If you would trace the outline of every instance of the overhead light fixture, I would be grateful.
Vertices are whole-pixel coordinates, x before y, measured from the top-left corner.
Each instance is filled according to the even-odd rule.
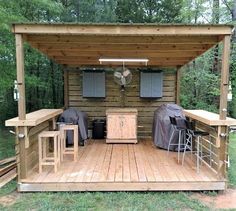
[[[137,63],[142,62],[146,64],[147,66],[147,64],[149,60],[150,59],[146,59],[142,58],[144,59],[136,58],[100,58],[99,61],[101,65],[103,61],[104,62],[120,62],[124,64],[125,63],[130,63],[128,62],[133,63]]]

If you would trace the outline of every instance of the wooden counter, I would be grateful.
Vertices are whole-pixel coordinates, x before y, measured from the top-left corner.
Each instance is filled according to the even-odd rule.
[[[43,122],[53,118],[59,115],[63,112],[63,109],[42,109],[40,110],[39,110],[26,114],[26,119],[24,120],[19,120],[19,118],[18,117],[10,119],[5,121],[5,126],[36,126]]]
[[[106,143],[137,143],[137,116],[138,112],[137,109],[125,108],[119,108],[117,109],[109,109],[106,111],[107,121],[107,136]]]
[[[236,119],[230,118],[228,116],[226,120],[220,120],[219,118],[219,114],[213,113],[214,112],[210,112],[203,110],[184,110],[184,113],[186,117],[189,117],[193,119],[201,122],[211,126],[225,126],[236,125]]]

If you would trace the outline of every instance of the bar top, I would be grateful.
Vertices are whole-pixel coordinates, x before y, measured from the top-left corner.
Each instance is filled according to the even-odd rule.
[[[59,115],[63,112],[63,109],[42,109],[40,110],[39,110],[26,114],[26,119],[24,120],[19,120],[19,118],[17,117],[10,119],[5,121],[5,126],[35,126],[43,122],[55,117]]]
[[[224,125],[228,126],[232,125],[236,125],[236,119],[231,118],[227,117],[226,120],[220,120],[219,118],[219,114],[213,113],[214,112],[210,112],[203,110],[184,110],[185,117],[186,116],[196,120],[204,123],[211,126],[217,126]]]

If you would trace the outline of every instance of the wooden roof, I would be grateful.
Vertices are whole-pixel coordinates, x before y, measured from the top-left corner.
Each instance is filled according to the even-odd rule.
[[[28,42],[31,46],[35,48],[60,64],[71,66],[100,66],[98,59],[101,58],[145,58],[149,59],[148,66],[165,67],[180,67],[188,63],[222,40],[225,35],[230,35],[233,27],[229,25],[168,25],[146,24],[44,24],[18,23],[13,25],[12,32],[18,34],[23,34],[24,40]],[[136,66],[144,66],[143,62],[139,64],[130,64]],[[109,64],[104,62],[104,65],[116,65],[115,63]]]

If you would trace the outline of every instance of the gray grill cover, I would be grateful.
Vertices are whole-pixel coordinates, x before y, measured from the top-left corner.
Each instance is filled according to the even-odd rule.
[[[82,112],[72,108],[68,108],[70,109],[65,110],[62,114],[59,119],[59,122],[71,123],[72,124],[79,125],[79,140],[86,140],[88,137],[88,130],[87,128],[88,122],[87,118],[88,120],[87,114],[84,112]],[[67,134],[67,144],[73,144],[73,140],[72,136],[74,134],[70,131],[68,131]]]
[[[168,149],[168,145],[170,137],[172,133],[173,129],[170,123],[169,116],[175,117],[176,116],[184,118],[183,109],[179,106],[175,104],[162,104],[154,113],[153,125],[152,132],[154,144],[158,147],[165,149]],[[172,143],[178,143],[178,135],[176,132],[173,138]],[[172,146],[171,145],[170,150],[174,150],[178,147],[176,146]]]

